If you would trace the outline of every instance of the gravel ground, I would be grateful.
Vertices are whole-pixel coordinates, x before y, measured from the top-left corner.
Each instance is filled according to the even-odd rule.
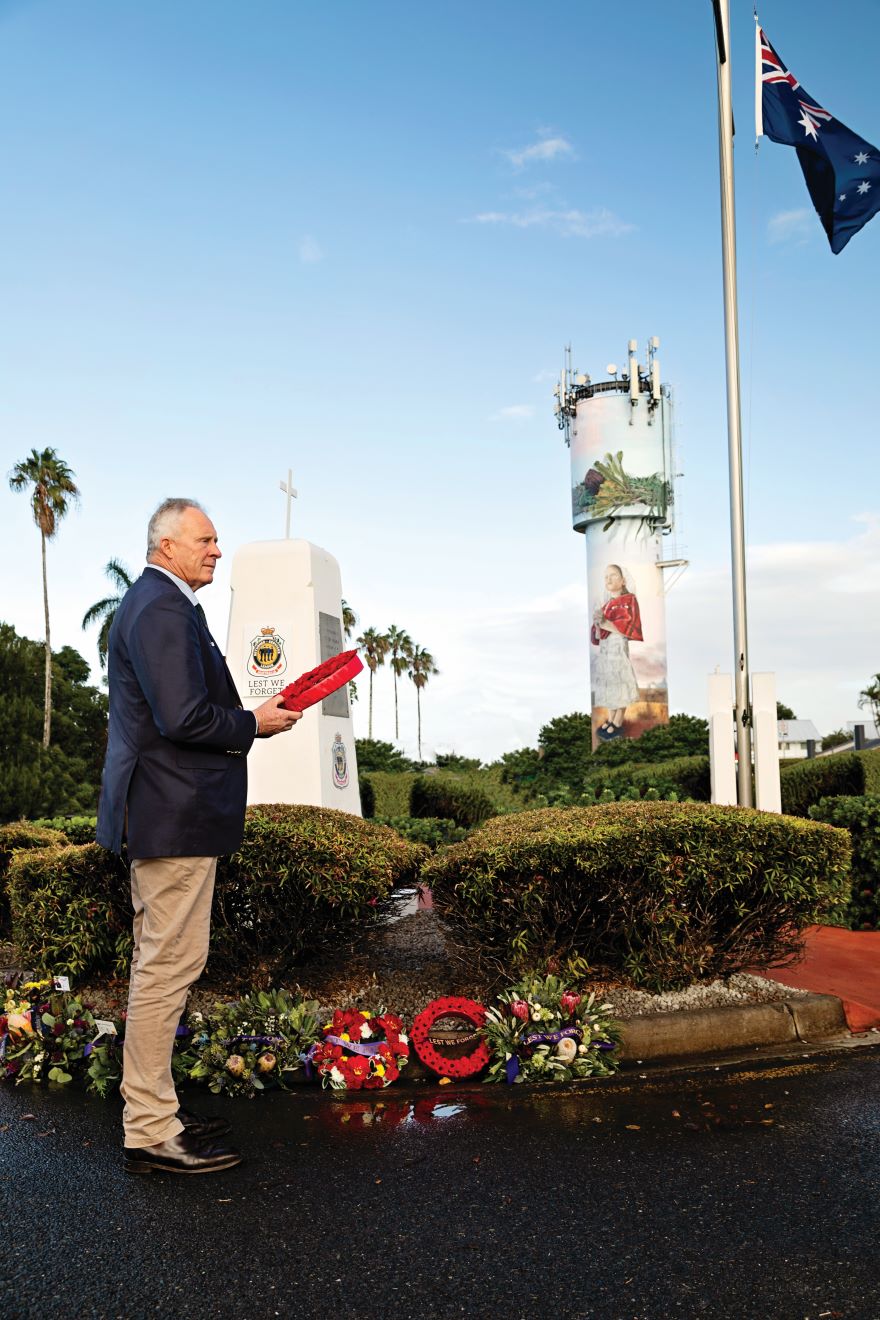
[[[419,908],[415,891],[399,917],[384,928],[368,932],[354,948],[339,950],[303,965],[295,987],[327,1009],[352,1006],[390,1009],[409,1021],[433,998],[457,994],[485,1003],[493,997],[493,983],[477,972],[466,951],[453,946],[432,908]],[[612,1004],[617,1016],[624,1019],[653,1013],[771,1001],[803,996],[808,993],[754,975],[738,974],[723,981],[696,984],[682,991],[653,994],[620,983],[597,982],[590,986],[600,998]],[[99,1015],[115,1015],[125,1006],[127,986],[120,981],[102,981],[75,988]],[[190,1008],[206,1011],[218,1000],[234,997],[225,986],[206,979],[198,983],[191,995]],[[14,965],[14,949],[0,944],[0,968]]]

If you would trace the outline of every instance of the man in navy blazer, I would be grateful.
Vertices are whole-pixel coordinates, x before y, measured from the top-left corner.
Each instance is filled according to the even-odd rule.
[[[134,934],[123,1071],[125,1169],[131,1172],[211,1172],[240,1162],[238,1153],[218,1141],[230,1127],[224,1119],[200,1119],[180,1108],[170,1073],[174,1036],[191,984],[199,977],[207,959],[216,858],[235,850],[242,840],[246,801],[246,756],[254,740],[289,730],[302,715],[284,710],[277,695],[250,712],[244,710],[225,661],[209,631],[195,592],[212,581],[220,551],[214,526],[196,501],[170,498],[158,508],[149,523],[147,567],[120,603],[109,637],[109,729],[96,836],[99,843],[119,853],[125,841],[131,863]]]

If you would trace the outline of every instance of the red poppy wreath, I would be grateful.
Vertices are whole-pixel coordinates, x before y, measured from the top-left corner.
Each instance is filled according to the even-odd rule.
[[[335,655],[286,686],[280,694],[282,707],[289,710],[302,711],[322,700],[357,676],[364,667],[357,650],[348,650]]]
[[[459,1079],[475,1075],[488,1064],[490,1056],[489,1048],[482,1031],[485,1021],[486,1011],[483,1006],[470,999],[458,997],[442,997],[432,1001],[414,1020],[410,1036],[417,1055],[426,1066],[441,1076]],[[451,1031],[440,1031],[436,1024],[445,1018],[461,1021],[473,1028],[472,1032],[463,1034]],[[442,1052],[443,1048],[464,1052],[455,1054]]]

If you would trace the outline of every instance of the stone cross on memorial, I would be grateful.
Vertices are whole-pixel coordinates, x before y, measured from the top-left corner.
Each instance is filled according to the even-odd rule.
[[[281,491],[287,495],[286,504],[285,539],[290,539],[291,506],[292,500],[298,497],[298,491],[292,487],[292,470],[288,469],[287,482],[281,481],[279,484]]]

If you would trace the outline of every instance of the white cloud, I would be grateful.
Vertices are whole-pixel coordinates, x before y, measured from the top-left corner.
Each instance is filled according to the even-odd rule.
[[[503,151],[504,155],[516,169],[522,169],[533,163],[550,161],[560,157],[569,157],[574,155],[574,149],[565,137],[558,136],[552,137],[546,136],[539,141],[523,148]]]
[[[300,261],[304,264],[316,264],[323,260],[324,254],[322,249],[313,237],[305,235],[300,242],[298,252]]]
[[[527,404],[516,404],[504,407],[500,409],[495,413],[490,416],[489,421],[521,421],[529,419],[534,415],[535,409],[533,405]]]
[[[606,235],[616,237],[634,230],[635,226],[622,220],[607,208],[599,207],[587,212],[574,208],[563,209],[535,208],[525,211],[506,212],[494,211],[481,213],[472,218],[474,223],[484,224],[507,225],[517,228],[547,228],[565,237],[576,237],[589,238]]]
[[[767,231],[769,241],[774,244],[793,241],[801,242],[812,235],[815,223],[815,213],[807,207],[777,213],[768,220]]]

